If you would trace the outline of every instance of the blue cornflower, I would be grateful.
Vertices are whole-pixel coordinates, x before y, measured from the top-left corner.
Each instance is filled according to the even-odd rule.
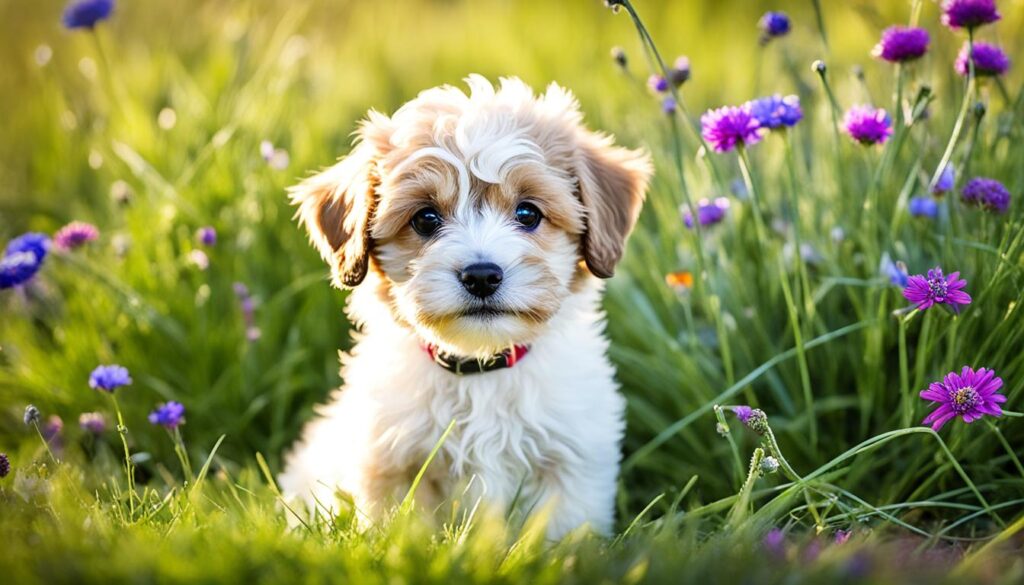
[[[922,217],[935,218],[938,214],[938,203],[931,197],[921,196],[911,198],[908,205],[908,209],[911,215],[915,217]]]
[[[185,422],[184,418],[185,408],[181,403],[174,401],[170,401],[166,403],[159,405],[154,411],[149,414],[148,419],[151,424],[163,426],[169,429],[173,429]]]
[[[905,263],[901,261],[894,262],[887,253],[884,254],[881,262],[880,271],[882,275],[888,278],[891,284],[902,289],[906,287],[909,283],[909,274],[908,269]]]
[[[133,381],[127,369],[118,365],[100,365],[94,369],[89,378],[89,386],[94,389],[112,393],[121,386],[130,385]]]
[[[955,184],[955,171],[951,163],[943,167],[938,180],[932,189],[932,193],[936,195],[942,195],[952,190]]]
[[[790,20],[787,14],[783,12],[769,11],[763,15],[759,22],[759,26],[762,31],[761,43],[766,43],[773,38],[784,36],[790,32],[791,28]]]
[[[50,243],[49,239],[46,235],[39,233],[26,233],[10,241],[4,251],[3,256],[0,260],[0,290],[23,284],[32,278],[40,269],[49,249]]]
[[[114,8],[114,0],[78,0],[68,5],[63,14],[62,21],[65,27],[70,29],[81,28],[94,28],[97,23],[108,18],[111,14]]]
[[[802,119],[803,114],[798,95],[783,96],[776,94],[771,96],[762,97],[747,102],[752,116],[757,119],[762,128],[775,129],[783,127],[793,127]]]

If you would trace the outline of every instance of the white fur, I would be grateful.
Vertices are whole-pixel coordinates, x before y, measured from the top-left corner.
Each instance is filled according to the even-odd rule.
[[[375,519],[385,512],[381,488],[367,485],[366,469],[418,470],[452,419],[457,421],[453,433],[447,438],[422,490],[425,504],[439,504],[445,495],[458,495],[462,486],[471,485],[463,505],[470,508],[480,496],[500,511],[520,493],[517,501],[524,510],[549,509],[548,535],[555,539],[584,524],[605,534],[613,527],[615,486],[624,426],[624,402],[613,379],[614,370],[605,356],[608,344],[602,335],[603,319],[598,306],[600,283],[594,280],[591,287],[567,300],[525,357],[512,368],[459,378],[435,364],[410,332],[394,323],[388,311],[372,295],[369,281],[353,293],[351,311],[368,317],[367,327],[351,354],[343,356],[344,389],[336,393],[305,431],[302,442],[293,453],[279,482],[286,494],[330,509],[336,506],[335,490],[350,493],[361,513]],[[384,490],[396,503],[405,495],[411,475]]]
[[[480,76],[471,76],[469,96],[451,87],[428,90],[389,117],[371,112],[370,129],[388,128],[389,134],[378,142],[404,154],[401,159],[378,165],[382,187],[377,192],[386,208],[388,194],[427,157],[452,168],[457,179],[439,182],[434,197],[455,199],[453,210],[440,231],[417,246],[400,239],[376,241],[372,256],[376,266],[350,295],[347,314],[360,329],[352,353],[341,355],[344,385],[318,413],[287,460],[279,482],[287,497],[307,504],[308,510],[337,511],[339,490],[350,495],[363,518],[378,518],[406,495],[413,478],[451,421],[456,423],[416,493],[417,500],[428,508],[456,498],[471,509],[479,498],[501,513],[515,503],[517,510],[549,513],[548,535],[555,539],[583,525],[605,534],[612,528],[625,403],[618,391],[603,334],[604,317],[600,308],[601,282],[589,274],[580,275],[580,230],[546,230],[543,243],[526,231],[506,209],[495,209],[470,187],[475,184],[502,185],[514,169],[543,174],[578,215],[585,212],[575,193],[577,179],[564,165],[579,158],[564,154],[558,165],[545,160],[544,147],[572,148],[565,142],[581,121],[571,94],[554,85],[540,98],[518,79],[503,80],[499,92]],[[483,357],[514,344],[529,344],[530,352],[511,368],[459,377],[437,365],[423,348],[424,341],[457,355]],[[485,301],[473,298],[459,283],[459,270],[475,262],[494,262],[505,271],[499,291]],[[466,316],[460,312],[481,303],[514,313],[488,317]],[[292,198],[307,212],[317,203],[299,186]],[[312,234],[329,262],[334,255],[325,236]],[[546,322],[522,317],[540,307],[545,308]],[[313,187],[333,178],[330,171],[309,181]],[[610,149],[607,138],[594,138],[593,144]],[[379,294],[386,283],[390,302]]]

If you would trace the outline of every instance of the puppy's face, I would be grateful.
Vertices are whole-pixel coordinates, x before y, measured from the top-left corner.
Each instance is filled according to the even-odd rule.
[[[357,286],[371,268],[381,276],[378,291],[397,321],[413,329],[422,340],[465,356],[486,356],[514,344],[530,344],[584,278],[610,276],[638,215],[650,170],[646,155],[612,146],[610,139],[584,129],[574,97],[554,84],[540,97],[517,79],[505,79],[497,90],[479,76],[469,78],[470,95],[449,86],[425,91],[389,118],[372,111],[359,130],[360,140],[353,152],[333,167],[293,188],[292,197],[313,241],[332,268],[333,281],[340,286]]]

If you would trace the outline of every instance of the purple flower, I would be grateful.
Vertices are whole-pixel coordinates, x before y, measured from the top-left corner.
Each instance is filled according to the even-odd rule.
[[[942,5],[942,12],[941,23],[952,29],[966,28],[971,29],[986,24],[998,21],[1001,17],[997,9],[995,0],[945,0]]]
[[[50,242],[49,237],[41,233],[26,233],[11,240],[6,247],[4,252],[4,256],[12,255],[16,253],[29,252],[36,256],[41,263],[48,253]]]
[[[32,278],[40,269],[49,249],[50,243],[48,236],[40,233],[27,233],[13,239],[8,243],[0,260],[0,290],[23,284]]]
[[[883,144],[893,133],[891,119],[885,109],[878,109],[868,106],[853,106],[845,115],[843,125],[846,132],[856,141],[865,145]]]
[[[933,430],[939,430],[948,421],[959,416],[966,423],[970,423],[986,415],[997,417],[1002,416],[1002,410],[999,404],[1006,401],[1006,397],[998,392],[1003,384],[1002,378],[996,377],[991,369],[981,368],[976,371],[965,365],[960,374],[949,372],[941,382],[931,383],[927,389],[920,392],[920,397],[941,405],[923,420],[922,424],[930,424]]]
[[[719,223],[725,216],[730,206],[730,201],[724,197],[719,197],[711,200],[705,198],[697,201],[697,217],[701,226],[713,225]],[[683,219],[684,223],[687,228],[693,228],[693,218],[692,214],[688,208],[684,208],[683,215]]]
[[[762,43],[766,43],[773,38],[784,36],[790,32],[791,28],[790,20],[787,14],[783,12],[769,11],[764,14],[759,22],[759,27],[762,32]]]
[[[648,80],[648,85],[650,89],[658,93],[663,93],[669,90],[669,83],[667,79],[660,75],[651,75]]]
[[[130,385],[133,381],[127,369],[118,365],[100,365],[94,369],[89,378],[89,386],[94,389],[112,393],[121,386]]]
[[[935,218],[938,214],[938,203],[932,197],[924,196],[919,196],[911,198],[908,205],[908,209],[911,215],[915,217],[922,217]]]
[[[11,467],[9,459],[6,453],[0,453],[0,478],[4,478],[10,473]]]
[[[107,425],[106,417],[102,413],[96,412],[89,412],[83,413],[79,416],[79,425],[81,429],[94,435],[99,435],[105,432]]]
[[[63,14],[62,21],[65,27],[70,29],[81,28],[92,28],[100,21],[107,19],[113,11],[114,5],[114,0],[78,0],[68,5]]]
[[[737,107],[726,106],[716,109],[707,111],[701,118],[703,138],[707,141],[716,152],[724,153],[733,150],[738,144],[751,145],[760,141],[762,137],[762,132],[760,124],[757,119],[753,117],[749,105]]]
[[[731,409],[741,423],[746,424],[749,420],[752,414],[753,410],[751,407],[744,405],[739,405],[741,406],[736,406]]]
[[[80,247],[89,242],[96,240],[99,236],[99,232],[95,225],[78,221],[73,221],[60,229],[54,236],[53,243],[58,250],[69,251]]]
[[[39,258],[34,254],[30,252],[18,252],[5,255],[0,261],[0,289],[4,289],[23,284],[29,280],[38,272],[42,264]]]
[[[987,210],[999,213],[1005,213],[1009,208],[1011,195],[1005,186],[997,180],[983,177],[976,177],[966,183],[961,192],[961,198],[967,204],[981,206]]]
[[[58,437],[58,435],[62,432],[64,424],[60,416],[56,415],[51,415],[43,426],[42,425],[41,433],[44,439],[49,442]]]
[[[883,31],[881,39],[872,52],[873,56],[893,63],[910,61],[918,59],[927,52],[930,41],[929,33],[922,28],[899,26],[892,26]]]
[[[849,541],[852,534],[852,530],[844,530],[840,529],[835,532],[833,540],[835,545],[840,545],[844,544]]]
[[[669,95],[664,97],[661,104],[661,109],[665,114],[670,116],[674,114],[678,105],[676,101],[673,97]]]
[[[955,184],[955,172],[953,167],[951,164],[947,164],[943,169],[936,184],[932,189],[932,193],[936,195],[942,195],[952,190]]]
[[[217,231],[211,226],[205,226],[198,229],[195,237],[202,245],[210,247],[215,245],[217,241]]]
[[[903,292],[904,297],[916,306],[917,310],[925,310],[940,303],[946,305],[955,312],[959,311],[961,305],[965,306],[971,303],[971,298],[963,289],[967,284],[966,280],[959,279],[959,272],[955,272],[945,276],[941,268],[937,267],[927,272],[927,276],[921,275],[910,276],[906,287]]]
[[[163,426],[169,429],[173,429],[184,423],[185,408],[181,403],[174,401],[169,402],[159,405],[154,411],[149,414],[148,419],[151,424]]]
[[[785,558],[786,554],[785,541],[785,534],[781,529],[773,528],[762,538],[762,545],[769,554],[778,559]]]
[[[973,55],[975,75],[981,77],[1002,75],[1009,69],[1010,61],[1006,54],[998,46],[983,42],[975,42],[973,48]],[[969,75],[969,66],[968,56],[970,52],[970,45],[965,43],[958,55],[954,65],[956,72],[965,77]]]
[[[746,102],[751,114],[759,123],[762,128],[773,129],[784,127],[793,127],[802,119],[803,114],[798,95],[783,96],[776,94]]]
[[[690,79],[691,75],[691,66],[689,58],[685,56],[679,56],[675,61],[673,67],[669,72],[669,81],[678,87]]]

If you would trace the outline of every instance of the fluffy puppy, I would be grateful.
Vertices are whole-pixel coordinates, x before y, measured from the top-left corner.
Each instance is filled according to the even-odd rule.
[[[573,94],[553,83],[539,96],[517,78],[503,78],[497,88],[479,75],[468,77],[469,94],[449,85],[426,90],[389,117],[372,110],[358,129],[356,146],[340,162],[294,187],[290,193],[297,215],[330,268],[334,285],[352,289],[346,311],[359,330],[353,351],[341,357],[344,385],[317,414],[288,458],[279,482],[287,495],[315,509],[336,507],[338,491],[349,494],[361,516],[374,519],[403,498],[428,455],[452,420],[455,424],[415,494],[418,503],[431,508],[451,497],[480,499],[499,512],[514,504],[527,511],[548,510],[548,535],[554,539],[583,524],[605,534],[611,529],[625,407],[606,354],[600,298],[603,279],[611,276],[637,218],[651,171],[647,154],[614,146],[610,137],[586,129]]]

